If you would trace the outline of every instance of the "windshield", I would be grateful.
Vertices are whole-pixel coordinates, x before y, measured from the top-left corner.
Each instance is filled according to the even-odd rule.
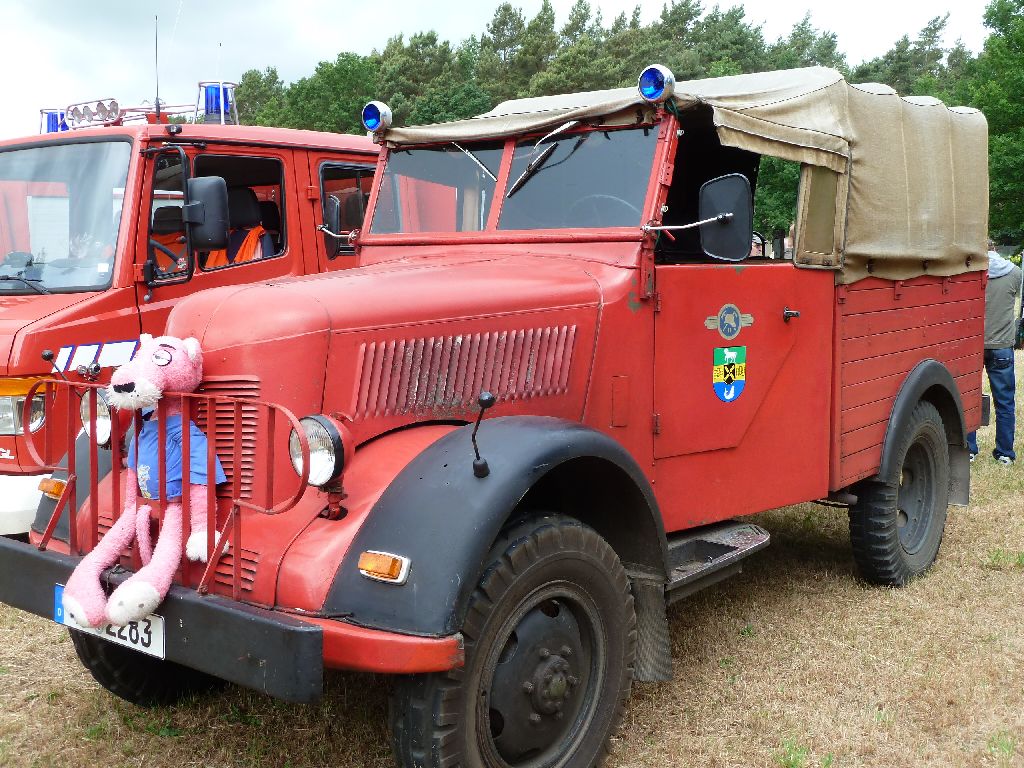
[[[371,227],[371,234],[480,231],[485,228],[495,192],[496,179],[503,150],[502,142],[462,144],[451,143],[445,146],[410,150],[395,150],[390,154],[381,184]]]
[[[0,152],[0,294],[17,294],[98,290],[110,285],[131,149],[126,140],[43,146]]]
[[[554,137],[540,144],[530,141],[517,144],[511,167],[509,191],[503,203],[498,225],[501,230],[638,226],[641,222],[658,132],[653,127],[611,131],[600,130]]]

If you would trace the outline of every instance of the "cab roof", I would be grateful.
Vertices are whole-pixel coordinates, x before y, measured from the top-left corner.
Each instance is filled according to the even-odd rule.
[[[123,126],[100,127],[23,137],[0,141],[0,149],[27,144],[64,143],[69,141],[124,137],[146,141],[193,142],[202,140],[238,144],[248,144],[347,151],[375,156],[379,150],[370,139],[365,136],[280,128],[210,124],[182,123],[180,133],[173,135],[167,134],[167,124],[131,124]]]

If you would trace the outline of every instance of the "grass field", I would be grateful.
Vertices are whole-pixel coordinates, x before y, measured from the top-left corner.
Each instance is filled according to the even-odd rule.
[[[636,685],[608,767],[755,766],[842,768],[857,766],[1024,766],[1024,467],[1005,468],[988,459],[994,428],[981,431],[982,455],[974,466],[971,508],[951,508],[939,559],[929,575],[901,591],[869,587],[854,578],[845,511],[804,504],[752,518],[772,532],[773,546],[748,560],[744,573],[670,609],[675,675],[672,683]],[[114,766],[183,768],[194,766],[332,766],[342,768],[392,766],[385,728],[386,678],[338,674],[328,676],[326,697],[315,707],[284,704],[238,688],[169,708],[140,710],[104,692],[78,663],[66,632],[48,622],[0,605],[0,766]]]

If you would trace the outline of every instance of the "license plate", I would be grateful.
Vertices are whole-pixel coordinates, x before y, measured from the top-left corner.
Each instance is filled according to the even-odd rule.
[[[109,641],[161,659],[165,659],[165,625],[164,618],[153,613],[137,622],[132,622],[124,626],[109,624],[94,628],[82,628],[65,615],[63,607],[63,585],[56,584],[54,596],[54,622],[71,627],[83,632],[95,635]]]

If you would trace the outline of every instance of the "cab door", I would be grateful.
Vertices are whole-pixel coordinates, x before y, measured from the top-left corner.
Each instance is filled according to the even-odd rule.
[[[655,321],[655,485],[669,531],[827,495],[832,358],[833,273],[797,269],[790,263],[656,265],[656,288],[661,305]]]
[[[254,146],[211,146],[189,158],[188,167],[183,170],[173,149],[157,155],[149,162],[138,218],[138,235],[136,251],[136,286],[142,331],[156,335],[163,333],[169,312],[180,299],[197,291],[220,286],[252,283],[290,275],[304,274],[303,249],[300,237],[299,193],[295,176],[295,152],[285,148]],[[185,255],[184,228],[177,216],[178,229],[174,231],[173,216],[163,216],[159,209],[167,207],[182,207],[185,173],[191,176],[219,176],[224,178],[230,191],[242,191],[251,198],[249,219],[244,222],[248,228],[261,227],[267,234],[256,259],[214,267],[205,253],[195,253],[195,270],[191,279],[184,280],[184,261],[180,259],[176,270],[171,254]],[[154,286],[148,286],[143,278],[143,267],[151,253],[161,268]],[[236,215],[229,211],[229,219]]]

